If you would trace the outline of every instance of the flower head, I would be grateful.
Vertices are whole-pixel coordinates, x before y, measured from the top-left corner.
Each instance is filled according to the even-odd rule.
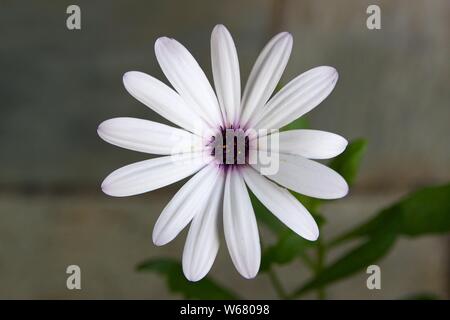
[[[315,130],[296,130],[277,132],[280,128],[305,114],[325,99],[334,88],[339,75],[333,67],[322,66],[312,69],[293,79],[271,98],[288,61],[292,47],[292,36],[285,32],[274,36],[264,48],[254,64],[241,98],[240,72],[236,48],[229,32],[222,24],[214,28],[211,37],[211,56],[215,93],[201,68],[186,48],[174,39],[162,37],[155,42],[155,51],[158,62],[174,90],[149,75],[134,71],[126,73],[123,78],[124,85],[132,96],[180,128],[135,118],[117,118],[104,121],[98,128],[99,136],[109,143],[132,150],[164,156],[131,164],[112,172],[102,183],[102,191],[111,196],[129,196],[151,191],[193,175],[166,206],[154,226],[153,241],[156,245],[163,245],[171,241],[190,223],[182,260],[184,274],[190,281],[198,281],[206,275],[212,266],[219,248],[219,225],[222,220],[226,243],[232,260],[239,273],[246,278],[254,278],[259,270],[261,255],[258,227],[247,188],[285,225],[304,238],[313,241],[320,235],[317,224],[305,208],[286,188],[305,195],[325,199],[344,197],[349,190],[345,180],[333,170],[311,159],[326,159],[341,154],[348,142],[339,135]],[[276,165],[268,169],[267,164]]]

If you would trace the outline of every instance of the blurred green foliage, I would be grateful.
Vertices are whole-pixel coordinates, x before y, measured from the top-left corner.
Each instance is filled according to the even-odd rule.
[[[239,299],[237,295],[219,285],[214,281],[206,277],[197,282],[190,282],[184,277],[181,264],[177,260],[165,258],[160,259],[156,258],[144,261],[137,266],[137,271],[147,271],[159,273],[165,277],[167,285],[171,292],[176,293],[181,293],[184,298],[189,299],[203,299],[208,300],[221,299],[232,300]]]
[[[296,298],[316,289],[320,298],[325,298],[325,290],[328,285],[351,276],[365,269],[370,265],[378,262],[390,251],[399,237],[414,237],[431,234],[442,234],[450,232],[450,184],[441,186],[427,187],[416,191],[377,213],[368,221],[339,236],[328,244],[321,240],[313,242],[303,239],[286,227],[260,203],[254,195],[250,195],[257,219],[276,235],[276,240],[273,244],[263,247],[260,272],[269,274],[275,290],[279,293],[281,298]],[[236,299],[237,295],[208,278],[193,284],[184,278],[180,263],[175,260],[163,259],[153,259],[139,265],[137,270],[156,272],[163,274],[171,291],[181,293],[185,298],[202,299]],[[349,185],[354,184],[367,144],[365,140],[358,139],[351,142],[343,153],[329,162],[329,166],[342,175]],[[312,277],[291,293],[285,293],[273,269],[277,265],[283,265],[293,262],[298,258],[312,273]],[[307,197],[293,192],[294,196],[310,211],[321,228],[326,222],[320,212],[321,206],[328,201]],[[325,255],[340,245],[351,241],[358,243],[329,265],[325,265]],[[282,129],[298,129],[307,127],[307,121],[301,118]],[[410,295],[407,299],[437,299],[432,293]]]
[[[367,143],[365,139],[356,139],[348,145],[345,151],[340,155],[333,159],[330,163],[330,167],[339,173],[347,182],[351,186],[354,182],[362,160],[362,158],[365,152]]]

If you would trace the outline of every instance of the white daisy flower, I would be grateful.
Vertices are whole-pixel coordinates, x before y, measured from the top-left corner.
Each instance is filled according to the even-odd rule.
[[[175,195],[162,212],[154,227],[153,242],[159,246],[170,242],[190,223],[182,259],[183,272],[188,280],[197,281],[203,278],[211,268],[219,248],[219,225],[222,218],[226,243],[232,260],[239,273],[246,278],[254,278],[259,270],[261,255],[258,227],[247,188],[285,225],[304,238],[313,241],[318,238],[319,230],[312,216],[286,188],[308,196],[325,199],[341,198],[347,194],[348,187],[344,179],[335,171],[311,159],[327,159],[340,154],[346,147],[347,141],[339,135],[315,130],[295,130],[276,133],[278,141],[276,150],[266,143],[267,134],[258,133],[260,129],[279,129],[310,111],[326,98],[334,88],[339,75],[334,68],[326,66],[314,68],[293,79],[271,98],[289,59],[293,43],[291,34],[284,32],[273,37],[262,51],[253,67],[241,98],[240,73],[237,52],[231,35],[223,25],[216,25],[211,36],[211,56],[215,93],[203,71],[188,50],[176,40],[164,37],[158,39],[155,44],[156,57],[165,75],[175,90],[149,75],[135,71],[127,72],[123,78],[124,86],[133,97],[181,128],[134,118],[117,118],[104,121],[98,128],[98,135],[110,144],[137,151],[164,156],[131,164],[112,172],[102,183],[102,189],[106,194],[119,197],[139,194],[163,187],[195,174]],[[270,175],[264,173],[260,164],[249,161],[248,155],[252,149],[258,153],[269,151],[279,158],[279,168]],[[223,137],[230,131],[244,137],[242,144],[228,144]],[[233,151],[232,159],[225,157]]]

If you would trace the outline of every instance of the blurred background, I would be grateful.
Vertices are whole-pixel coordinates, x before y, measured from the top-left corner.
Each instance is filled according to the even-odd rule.
[[[100,140],[95,130],[101,121],[118,116],[130,116],[165,121],[126,93],[121,80],[123,73],[132,70],[143,71],[167,82],[157,64],[153,50],[154,41],[160,36],[170,36],[180,41],[192,52],[211,80],[210,53],[210,33],[215,24],[224,23],[233,35],[237,48],[244,82],[259,52],[272,35],[280,31],[290,31],[294,38],[293,51],[283,79],[284,83],[310,68],[320,65],[332,65],[339,71],[340,78],[333,94],[307,116],[311,127],[340,134],[349,139],[362,137],[368,139],[368,147],[358,180],[348,196],[325,207],[328,222],[322,234],[326,239],[365,220],[376,211],[418,187],[450,181],[450,89],[450,1],[399,0],[395,1],[355,0],[331,1],[322,0],[164,1],[49,1],[0,0],[0,146],[0,298],[139,298],[150,299],[179,297],[169,293],[163,280],[156,274],[137,273],[134,266],[144,259],[158,256],[181,257],[185,233],[165,247],[155,247],[151,240],[152,227],[161,210],[178,188],[179,184],[146,194],[128,198],[110,198],[100,192],[100,183],[109,172],[130,162],[145,159],[146,155],[119,149]],[[449,237],[441,236],[398,241],[393,251],[381,261],[382,290],[367,290],[365,272],[330,286],[329,298],[394,299],[412,292],[430,292],[447,299],[450,291]],[[265,274],[250,282],[234,271],[224,241],[210,275],[248,298],[276,298]],[[309,274],[302,265],[278,268],[282,282],[289,288]],[[82,290],[69,291],[66,287],[66,266],[78,264],[82,271]],[[372,3],[381,7],[381,31],[366,28],[367,8]],[[81,30],[68,30],[66,9],[72,3],[81,7]]]

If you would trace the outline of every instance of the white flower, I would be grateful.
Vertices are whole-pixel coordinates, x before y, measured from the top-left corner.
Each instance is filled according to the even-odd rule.
[[[174,90],[152,77],[140,72],[127,72],[123,78],[124,85],[132,96],[182,129],[150,121],[131,118],[117,118],[104,121],[98,128],[99,137],[112,144],[136,151],[164,156],[131,164],[112,172],[102,183],[102,190],[108,195],[121,197],[139,194],[163,187],[196,173],[175,195],[162,212],[154,227],[153,240],[156,245],[163,245],[174,239],[182,229],[190,223],[182,260],[184,274],[190,281],[198,281],[206,275],[212,266],[219,248],[219,222],[223,219],[224,234],[230,255],[237,270],[245,278],[254,278],[259,270],[261,253],[258,229],[247,188],[284,224],[302,237],[312,241],[318,239],[319,231],[317,225],[310,214],[285,187],[305,195],[325,199],[333,199],[345,196],[349,190],[345,180],[333,170],[311,159],[325,159],[341,154],[348,142],[336,134],[314,130],[293,130],[279,133],[279,169],[275,174],[265,177],[259,164],[250,164],[247,160],[242,164],[218,162],[219,155],[211,145],[212,141],[218,141],[225,153],[231,150],[218,139],[228,129],[245,133],[245,153],[256,146],[258,153],[269,148],[262,137],[249,136],[250,129],[278,129],[307,113],[327,97],[335,86],[338,76],[335,68],[324,66],[314,68],[293,79],[269,100],[283,73],[292,49],[292,35],[284,32],[273,37],[262,51],[253,67],[241,98],[240,73],[236,49],[230,33],[222,24],[214,28],[211,37],[212,69],[216,94],[199,65],[187,49],[174,39],[162,37],[155,42],[155,51],[158,62]]]

